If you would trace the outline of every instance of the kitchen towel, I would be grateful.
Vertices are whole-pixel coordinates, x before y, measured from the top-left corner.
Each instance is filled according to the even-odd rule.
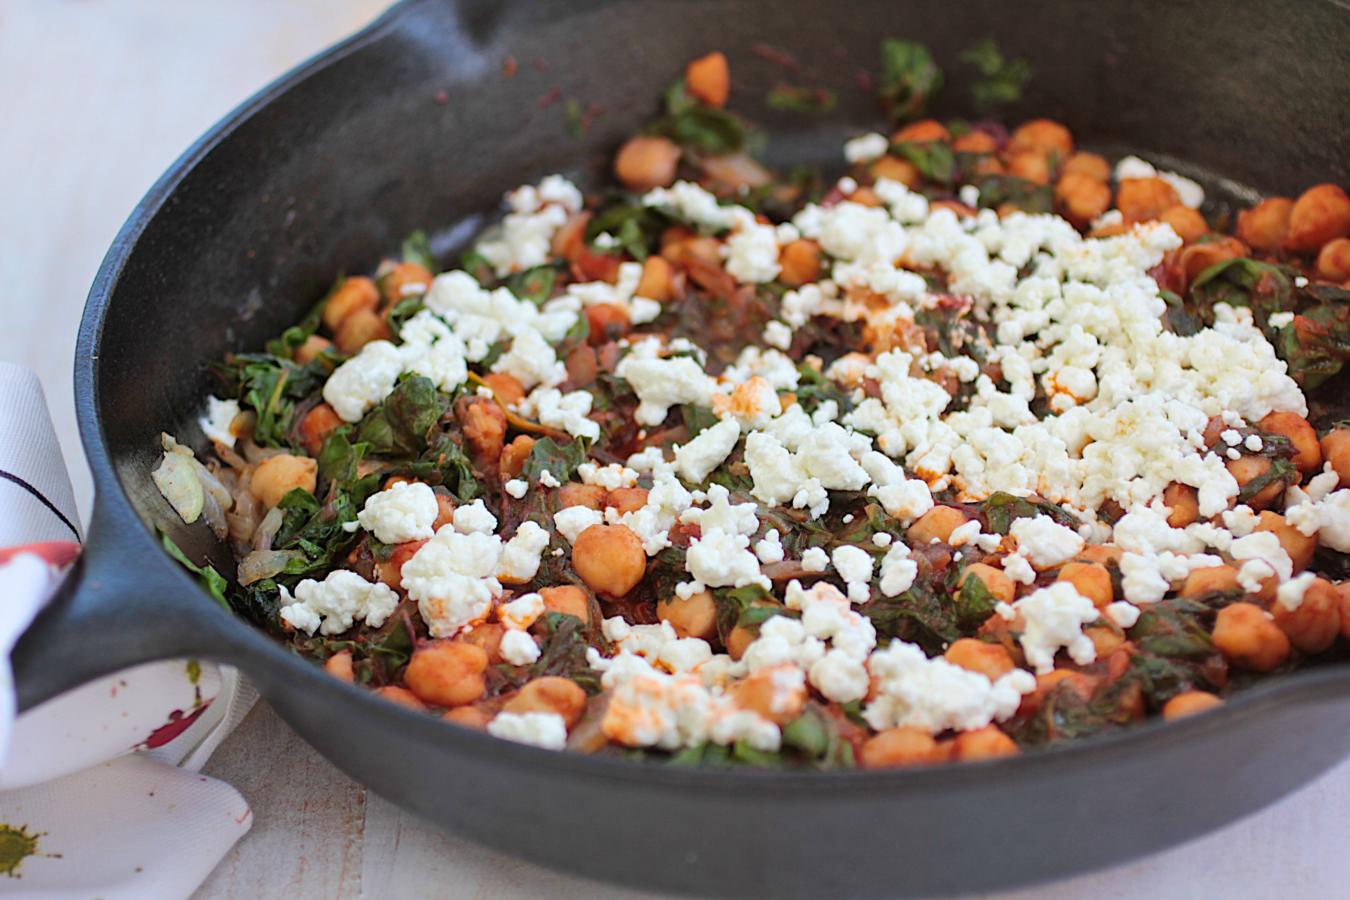
[[[40,385],[28,369],[0,362],[0,638],[0,895],[50,898],[172,898],[189,896],[252,823],[247,802],[231,787],[197,772],[257,698],[233,668],[190,659],[150,663],[94,681],[16,717],[9,654],[22,632],[45,605],[79,551],[79,518]]]

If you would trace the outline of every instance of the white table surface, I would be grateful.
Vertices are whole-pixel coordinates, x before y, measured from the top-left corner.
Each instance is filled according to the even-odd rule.
[[[386,4],[377,0],[0,0],[0,313],[0,359],[28,364],[45,386],[82,512],[87,516],[92,491],[77,437],[71,397],[71,363],[76,325],[87,289],[104,251],[124,218],[155,177],[203,130],[266,81],[373,17]],[[197,895],[214,900],[269,898],[536,897],[617,897],[635,894],[556,874],[449,836],[358,786],[301,741],[266,705],[260,704],[208,765],[206,772],[237,786],[255,808],[253,831],[232,850]],[[1350,762],[1276,806],[1206,838],[1131,865],[1038,889],[1000,895],[1006,898],[1273,898],[1350,897]]]

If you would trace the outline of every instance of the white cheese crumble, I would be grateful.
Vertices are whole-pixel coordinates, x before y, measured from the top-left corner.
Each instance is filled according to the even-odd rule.
[[[1023,695],[1035,690],[1034,676],[1017,668],[993,682],[985,675],[961,668],[940,657],[929,659],[918,646],[896,639],[886,647],[871,654],[868,667],[878,683],[878,696],[864,707],[863,718],[876,730],[894,727],[912,727],[935,734],[948,730],[972,730],[1011,717],[1017,710]]]
[[[1068,561],[1081,551],[1085,543],[1084,539],[1071,529],[1042,514],[1031,518],[1019,518],[1011,524],[1010,533],[1017,542],[1019,554],[1034,566],[1041,569],[1051,568]]]
[[[437,499],[431,487],[421,482],[401,482],[369,497],[358,515],[359,526],[372,533],[383,544],[396,544],[433,537],[433,525],[439,514]]]
[[[238,401],[231,399],[223,400],[214,396],[208,396],[206,410],[198,420],[199,426],[208,439],[230,448],[234,447],[237,439],[231,428],[231,424],[241,411]]]
[[[329,573],[322,582],[307,578],[296,585],[294,598],[284,586],[280,588],[280,618],[295,629],[313,635],[316,630],[325,635],[339,634],[349,630],[358,619],[371,627],[380,627],[397,608],[398,594],[385,584],[369,582],[356,573],[346,570],[336,570]]]
[[[1077,664],[1091,663],[1096,657],[1095,647],[1090,638],[1083,634],[1082,626],[1098,620],[1100,615],[1091,600],[1079,594],[1071,582],[1059,581],[1047,587],[1039,589],[1011,604],[999,603],[996,611],[1010,622],[1020,614],[1024,624],[1020,640],[1028,662],[1041,675],[1054,669],[1054,654],[1062,646]]]
[[[565,749],[567,738],[566,722],[558,713],[540,712],[513,713],[500,712],[487,725],[487,732],[496,737],[553,750]]]

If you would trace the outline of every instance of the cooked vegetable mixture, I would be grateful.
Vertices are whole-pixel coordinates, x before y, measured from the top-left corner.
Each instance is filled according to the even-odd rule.
[[[168,435],[154,480],[186,523],[202,520],[237,551],[235,579],[189,563],[221,601],[348,682],[452,724],[543,747],[689,763],[830,768],[903,766],[1000,756],[1141,721],[1200,713],[1257,679],[1348,654],[1350,590],[1350,429],[1336,425],[1350,351],[1350,197],[1330,183],[1236,213],[1192,180],[1133,157],[1112,161],[1078,148],[1065,125],[1039,118],[1016,126],[922,118],[943,74],[922,46],[887,40],[876,85],[893,126],[846,142],[847,176],[827,184],[819,173],[775,174],[754,158],[755,129],[729,109],[729,63],[719,52],[691,62],[649,127],[616,150],[614,190],[588,196],[557,174],[507,193],[505,217],[445,272],[418,235],[370,276],[342,276],[309,316],[258,352],[227,357],[200,424],[213,449],[204,463]],[[966,56],[986,76],[975,92],[982,109],[1016,96],[1029,71],[987,43]],[[808,112],[835,103],[824,90],[777,85],[770,105]]]

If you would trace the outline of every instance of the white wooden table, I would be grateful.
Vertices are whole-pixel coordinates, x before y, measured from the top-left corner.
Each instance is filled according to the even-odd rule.
[[[213,3],[166,0],[0,0],[0,314],[0,358],[29,365],[43,379],[83,513],[88,514],[91,490],[74,423],[70,376],[75,329],[88,285],[117,228],[150,183],[200,132],[269,79],[373,17],[384,0],[236,0]],[[309,748],[263,704],[219,750],[206,771],[238,787],[255,808],[253,831],[230,853],[197,895],[212,900],[262,900],[266,898],[541,897],[614,897],[635,895],[547,871],[447,836],[356,785]],[[1273,898],[1350,896],[1350,768],[1350,763],[1267,811],[1207,838],[1132,865],[1044,888],[1002,895],[1006,898]]]

